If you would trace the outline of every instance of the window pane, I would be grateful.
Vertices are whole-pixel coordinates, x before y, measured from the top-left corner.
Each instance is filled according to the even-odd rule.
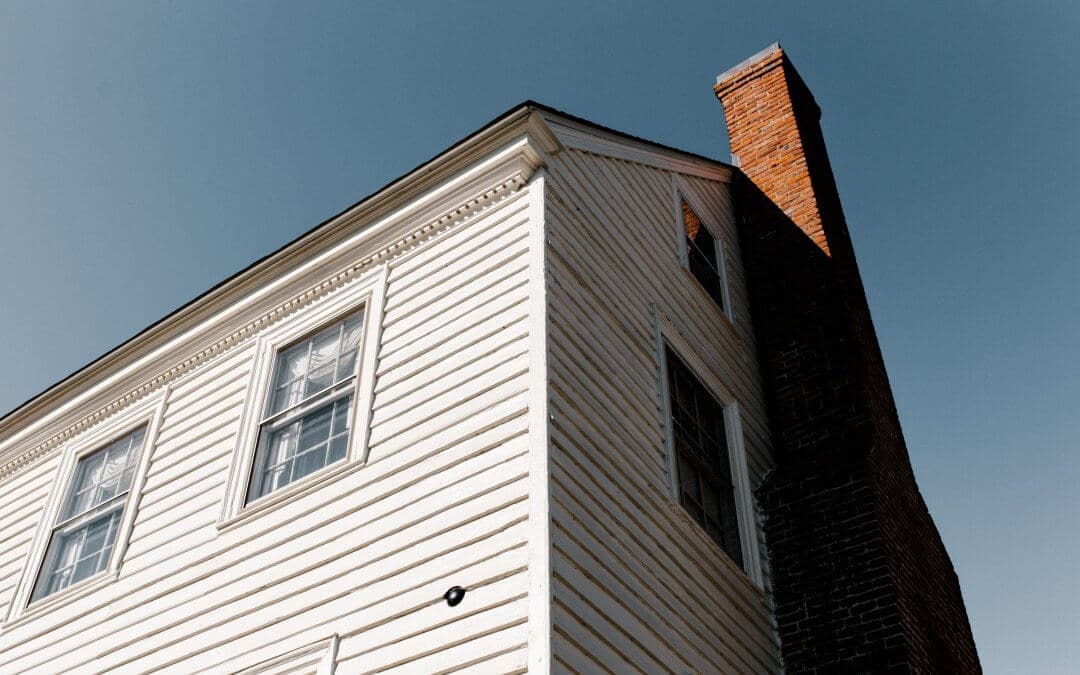
[[[330,427],[334,406],[326,406],[310,414],[299,421],[300,429],[298,452],[304,452],[319,444],[326,443],[329,437]]]
[[[682,203],[683,222],[686,238],[688,265],[691,272],[719,306],[723,309],[723,285],[717,253],[715,237],[701,221],[685,200]]]
[[[305,399],[328,388],[336,382],[336,360],[331,360],[330,362],[314,370],[308,375],[304,392]]]
[[[700,220],[697,215],[685,200],[681,200],[681,207],[683,222],[686,235],[691,241],[695,240],[704,229]]]
[[[742,565],[742,554],[739,536],[734,487],[732,483],[723,406],[678,357],[674,352],[669,349],[665,352],[672,414],[673,450],[676,454],[680,502],[686,510],[729,555],[737,564]]]
[[[115,508],[75,529],[54,534],[33,598],[38,599],[54,593],[91,576],[105,569],[114,545],[123,509]]]
[[[358,350],[360,343],[363,325],[363,312],[362,310],[346,319],[343,337],[342,352]]]
[[[308,369],[308,362],[310,343],[306,341],[282,352],[279,358],[279,366],[276,378],[276,383],[279,387],[294,380],[303,378]]]
[[[83,513],[129,490],[134,470],[134,465],[145,436],[145,426],[80,459],[76,466],[70,494],[59,520],[64,521]]]
[[[307,450],[297,455],[295,459],[292,480],[297,480],[312,473],[326,465],[326,458],[327,444],[324,443]]]
[[[107,447],[80,459],[77,465],[72,487],[75,494],[87,493],[86,500],[88,504],[97,486],[100,482],[105,461]]]
[[[275,389],[272,397],[272,401],[270,410],[271,414],[279,412],[288,408],[300,402],[304,397],[304,389],[305,381],[302,376],[300,379],[292,380],[281,385]]]
[[[348,416],[353,398],[350,394],[316,409],[285,427],[275,430],[264,429],[255,462],[252,484],[248,497],[249,502],[265,495],[345,457],[349,431]]]
[[[331,442],[327,460],[328,464],[344,458],[346,454],[348,439],[347,435],[335,437]]]
[[[357,350],[346,351],[341,355],[338,362],[337,370],[335,376],[335,381],[340,381],[355,374],[356,370]]]
[[[361,310],[280,353],[277,360],[267,415],[273,415],[288,409],[308,398],[314,396],[355,373],[356,356],[363,325],[363,311]]]
[[[329,327],[312,338],[312,350],[308,370],[313,371],[334,365],[341,343],[341,335],[343,328],[343,323]]]

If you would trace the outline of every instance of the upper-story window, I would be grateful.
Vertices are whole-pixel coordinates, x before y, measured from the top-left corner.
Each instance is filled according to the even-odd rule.
[[[364,323],[364,311],[360,310],[279,351],[276,357],[265,409],[260,425],[259,437],[246,501],[255,500],[346,457],[352,423],[351,414],[357,385],[359,356]]]
[[[256,339],[250,377],[221,512],[217,525],[220,530],[237,526],[318,491],[319,487],[345,478],[365,463],[378,361],[378,347],[388,270],[385,265],[370,269],[340,289],[290,313],[286,319],[264,329]]]
[[[744,563],[737,505],[737,482],[734,478],[729,443],[729,431],[725,415],[725,408],[670,347],[665,347],[665,360],[670,418],[674,479],[679,502],[687,512],[724,551],[742,568]]]
[[[44,598],[103,571],[108,567],[121,526],[138,459],[146,434],[144,426],[78,459],[72,479],[63,498],[57,520],[53,528],[42,566],[30,601]]]
[[[686,264],[688,269],[723,312],[728,312],[727,285],[723,245],[684,197],[680,194],[679,198],[682,227],[685,236]]]

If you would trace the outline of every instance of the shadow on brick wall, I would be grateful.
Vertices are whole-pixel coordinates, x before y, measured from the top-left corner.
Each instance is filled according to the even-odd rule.
[[[829,233],[831,255],[826,253],[744,176],[736,180],[741,249],[746,269],[759,356],[769,399],[777,465],[755,493],[763,516],[777,620],[787,672],[876,672],[977,673],[981,670],[956,574],[915,482],[842,213],[822,213],[824,224],[833,223],[836,231]],[[818,188],[835,194],[834,184]]]

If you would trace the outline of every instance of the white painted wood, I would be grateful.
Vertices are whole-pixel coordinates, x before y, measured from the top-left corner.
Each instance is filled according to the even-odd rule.
[[[531,254],[541,247],[543,181],[514,185],[403,245],[398,252],[275,316],[157,390],[161,420],[144,451],[138,502],[130,503],[131,529],[118,571],[83,593],[58,595],[45,611],[17,617],[0,627],[0,672],[333,672],[356,672],[385,667],[412,672],[491,667],[520,672],[527,664],[529,645],[530,536],[547,508],[529,473],[544,461],[529,442],[544,414],[534,403],[544,398],[543,344],[529,328],[544,316]],[[349,459],[243,508],[242,501],[273,355],[282,345],[361,305],[365,307],[365,331]],[[0,598],[13,593],[24,570],[34,568],[50,513],[46,499],[64,488],[56,479],[65,469],[51,458],[10,476],[0,503],[0,535],[20,550],[0,553]],[[532,152],[531,146],[512,143],[445,180],[438,196],[420,195],[418,204],[467,202],[529,166],[516,161]],[[259,304],[261,298],[298,296],[335,274],[328,264],[314,262],[243,289],[244,303]],[[307,250],[307,260],[350,264],[386,247],[357,222],[355,235]],[[191,336],[221,334],[235,318],[228,312],[211,317]],[[469,588],[464,604],[450,609],[440,596],[455,583]],[[432,208],[401,203],[398,212],[419,218],[412,227],[423,227]],[[334,662],[324,660],[330,635],[341,636]],[[129,406],[109,419],[129,419],[138,406]],[[81,448],[90,430],[68,444]],[[156,372],[159,364],[147,364],[146,377]],[[410,222],[397,218],[399,233]]]
[[[771,466],[768,431],[724,166],[524,108],[404,181],[351,209],[0,422],[0,600],[11,617],[0,627],[0,672],[40,673],[433,672],[776,672],[779,667],[771,613],[763,589],[728,562],[671,498],[657,343],[671,333],[692,346],[740,417],[740,465],[751,488]],[[273,354],[281,346],[363,303],[368,314],[348,459],[245,508],[242,503]],[[158,402],[113,573],[28,614],[21,609],[71,454],[100,431],[147,414],[146,401]],[[717,236],[728,280],[727,318],[680,267],[672,199],[675,184]],[[463,604],[449,608],[441,596],[453,584],[468,589]],[[747,489],[739,508],[753,510]]]
[[[383,267],[371,271],[348,286],[297,312],[291,320],[265,332],[257,338],[254,363],[245,396],[238,439],[235,445],[222,511],[217,527],[229,527],[278,507],[281,503],[318,489],[333,473],[353,463],[362,462],[367,456],[377,354],[379,349],[386,284],[387,269]],[[344,460],[315,472],[245,506],[262,417],[270,394],[272,367],[279,352],[297,339],[362,308],[363,326],[357,355],[359,374],[353,387],[353,403],[349,412],[351,432]]]
[[[779,652],[765,585],[757,560],[759,539],[750,491],[771,465],[764,399],[756,366],[750,322],[727,184],[709,172],[674,173],[680,166],[632,148],[619,152],[603,147],[614,139],[598,142],[555,128],[568,149],[549,159],[546,173],[549,183],[546,217],[548,274],[553,570],[553,661],[560,670],[575,672],[780,672]],[[670,333],[682,352],[692,350],[695,369],[704,369],[728,406],[733,452],[733,469],[746,477],[738,495],[748,559],[747,573],[737,568],[680,506],[672,490],[662,345]],[[686,271],[680,201],[684,196],[713,233],[724,256],[727,283],[724,313]]]
[[[548,321],[546,283],[546,244],[544,215],[546,185],[544,170],[540,168],[530,181],[530,199],[529,338],[528,353],[531,378],[534,383],[529,400],[529,477],[528,596],[527,669],[534,673],[548,673],[552,671],[551,650],[551,585],[552,581],[549,477],[550,439],[547,377],[548,367]]]
[[[330,638],[297,648],[277,657],[240,671],[236,671],[236,675],[333,675],[336,669],[336,655],[339,639],[335,634]]]
[[[57,605],[89,594],[116,579],[125,553],[134,521],[141,499],[146,474],[167,401],[170,389],[167,387],[156,395],[140,402],[118,416],[82,435],[67,445],[52,484],[47,504],[40,519],[17,587],[9,604],[5,627],[18,625],[50,611]],[[31,594],[38,578],[58,515],[68,494],[78,460],[106,444],[143,426],[147,428],[138,455],[129,491],[122,508],[122,517],[108,562],[103,570],[60,591],[31,603]]]
[[[114,397],[129,393],[132,381],[141,382],[139,390],[152,386],[137,375],[160,370],[162,359],[168,364],[161,381],[192,368],[318,293],[335,287],[359,269],[377,265],[419,244],[423,239],[445,229],[524,184],[541,161],[528,135],[529,111],[524,110],[441,155],[394,184],[369,197],[289,245],[270,259],[241,273],[131,341],[49,390],[50,397],[61,397],[46,408],[47,398],[40,396],[0,421],[0,462],[2,476],[25,461],[19,452],[40,453],[33,445],[48,442],[60,420],[72,421],[94,410],[92,417],[105,414],[92,403],[123,400]],[[222,325],[236,330],[189,358],[190,350],[220,337]],[[319,281],[318,289],[308,286],[313,278]],[[357,261],[357,249],[368,252]],[[353,261],[353,265],[342,268],[344,261]],[[487,154],[469,155],[481,149]]]

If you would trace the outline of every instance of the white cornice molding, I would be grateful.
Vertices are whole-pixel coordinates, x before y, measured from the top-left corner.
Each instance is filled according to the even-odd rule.
[[[529,115],[526,125],[526,132],[530,139],[534,140],[537,146],[544,153],[548,155],[553,155],[559,152],[563,147],[561,143],[541,114],[533,110]]]
[[[351,209],[323,227],[328,228],[361,227],[360,231],[283,273],[278,256],[266,261],[237,287],[248,292],[178,336],[168,336],[168,326],[143,340],[144,353],[101,382],[84,383],[94,375],[75,374],[61,385],[67,390],[78,390],[78,394],[40,418],[28,422],[0,444],[0,482],[49,454],[53,449],[211,359],[235,347],[250,336],[339,287],[374,266],[384,264],[421,245],[520,190],[540,165],[550,144],[541,141],[531,128],[528,134],[521,136],[487,157],[469,166],[455,177],[372,222],[361,225]],[[106,403],[38,442],[29,441],[51,423],[56,424],[83,403],[107,396],[109,390],[122,386],[124,376],[150,367],[154,361],[198,341],[211,343],[133,387],[124,387]],[[226,325],[285,286],[338,262],[336,270],[312,285],[235,326],[225,334],[213,340],[214,330]],[[341,268],[339,261],[358,247],[371,249],[379,240],[384,242],[373,252]],[[419,227],[407,227],[418,220],[425,223]],[[310,249],[319,245],[312,241],[304,247]],[[282,257],[295,251],[291,249],[281,253]]]
[[[677,172],[723,182],[731,182],[732,168],[719,163],[644,141],[638,141],[582,123],[551,114],[545,114],[548,129],[563,147]]]

